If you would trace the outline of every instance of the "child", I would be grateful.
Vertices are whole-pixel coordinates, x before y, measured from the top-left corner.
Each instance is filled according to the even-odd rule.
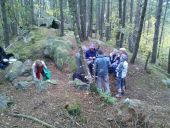
[[[36,60],[33,64],[32,66],[33,76],[34,80],[38,81],[41,80],[41,74],[43,78],[45,80],[50,79],[51,75],[49,71],[48,72],[47,67],[44,61],[40,60]]]
[[[118,90],[118,94],[115,96],[121,98],[122,95],[125,91],[125,80],[127,73],[128,68],[127,55],[123,54],[122,54],[120,58],[120,62],[117,68],[116,69],[116,85]]]

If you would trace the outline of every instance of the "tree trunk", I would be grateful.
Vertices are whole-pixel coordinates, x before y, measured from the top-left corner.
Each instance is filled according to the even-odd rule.
[[[63,0],[58,1],[60,2],[60,12],[61,24],[60,31],[61,29],[60,36],[64,36],[64,17],[63,4]]]
[[[81,23],[80,21],[81,28],[82,40],[80,41],[85,41],[86,39],[86,17],[85,19],[86,15],[86,0],[79,0],[80,8],[80,19]]]
[[[101,9],[101,1],[99,0],[96,4],[96,36],[95,36],[97,39],[98,31],[100,35],[100,24],[101,20],[100,22],[101,17],[100,19],[101,15],[100,9],[101,11],[100,7]]]
[[[168,62],[168,72],[170,75],[170,49],[169,47],[169,51]]]
[[[80,57],[82,62],[84,66],[83,65],[83,69],[85,73],[85,75],[89,81],[89,83],[92,83],[92,78],[88,69],[88,68],[87,64],[85,60],[85,56],[83,54],[83,50],[82,49],[80,40],[77,35],[78,35],[77,29],[76,26],[77,14],[76,16],[77,9],[76,11],[77,7],[76,8],[77,4],[77,1],[75,0],[68,0],[69,4],[69,6],[72,16],[73,27],[74,33],[76,40],[77,45],[80,50]]]
[[[161,21],[159,20],[161,20],[162,8],[163,0],[159,0],[157,10],[156,16],[157,14],[156,19],[155,26],[155,30],[153,42],[152,53],[151,59],[151,63],[156,63],[157,51],[158,41],[159,33],[159,29]]]
[[[139,28],[137,32],[137,36],[136,40],[135,47],[132,57],[130,61],[130,63],[134,64],[138,51],[139,47],[140,40],[143,26],[143,24],[145,16],[147,5],[148,0],[144,0],[144,5],[142,10],[142,14],[140,20],[140,24]]]
[[[100,40],[102,40],[104,36],[104,20],[105,6],[105,0],[102,0],[102,4],[101,13],[101,18],[100,16],[101,20],[100,18],[101,23],[100,28]]]
[[[126,14],[126,0],[124,0],[123,6],[123,10],[122,23],[122,27],[125,31],[125,26]],[[120,49],[123,45],[124,35],[124,30],[122,33],[121,31],[121,35],[120,46],[119,45]]]
[[[133,32],[129,34],[128,40],[129,46],[129,51],[132,52],[134,51],[136,40],[137,36],[137,32],[139,28],[141,14],[142,8],[142,0],[138,0],[137,2],[137,6],[136,11],[134,23],[134,28]]]
[[[163,19],[162,23],[163,21],[160,34],[159,43],[158,51],[157,58],[159,58],[160,48],[162,43],[162,39],[164,27],[166,17],[168,6],[168,4],[169,0],[166,1],[166,6],[164,15]]]
[[[119,28],[118,32],[116,36],[116,46],[119,47],[120,47],[120,35],[121,37],[120,29],[122,25],[122,0],[119,0]]]
[[[90,0],[90,21],[89,30],[89,34],[87,35],[90,35],[92,37],[93,23],[93,8],[94,0]]]
[[[106,31],[106,41],[110,40],[110,0],[108,0],[107,3],[107,18],[106,16],[107,20]]]
[[[34,1],[32,0],[30,0],[30,6],[31,10],[30,8],[31,13],[30,11],[31,17],[31,24],[34,25],[35,25],[34,10]]]
[[[1,8],[2,16],[3,26],[2,24],[3,28],[4,42],[6,48],[9,44],[9,30],[8,25],[7,14],[5,2],[7,0],[0,0]]]
[[[133,19],[133,12],[134,0],[131,0],[130,5],[130,22],[132,25]]]

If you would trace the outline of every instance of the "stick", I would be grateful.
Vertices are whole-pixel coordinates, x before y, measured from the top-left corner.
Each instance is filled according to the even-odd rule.
[[[18,117],[29,119],[43,125],[44,126],[48,128],[57,128],[54,126],[49,124],[34,117],[26,115],[13,113],[10,113],[9,116]]]

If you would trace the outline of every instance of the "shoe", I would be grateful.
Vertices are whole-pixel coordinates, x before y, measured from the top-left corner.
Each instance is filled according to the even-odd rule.
[[[116,98],[121,98],[123,96],[121,95],[123,94],[119,93],[117,95],[116,93]]]

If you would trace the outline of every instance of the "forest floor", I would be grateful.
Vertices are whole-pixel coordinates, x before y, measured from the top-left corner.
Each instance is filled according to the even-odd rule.
[[[0,116],[0,128],[44,128],[40,124],[23,118],[17,118],[9,116],[8,113],[12,113],[15,112],[33,116],[57,127],[66,128],[74,128],[78,127],[91,128],[112,128],[111,124],[107,120],[109,113],[112,113],[113,105],[110,105],[103,102],[98,95],[88,91],[81,91],[76,89],[71,85],[69,83],[71,76],[71,74],[67,72],[62,72],[57,69],[52,61],[48,60],[47,66],[51,70],[52,74],[52,79],[58,79],[58,84],[51,86],[49,86],[47,90],[42,91],[38,91],[35,86],[31,86],[27,89],[23,90],[17,90],[14,86],[6,85],[0,85],[0,91],[6,93],[8,97],[16,104],[4,112]],[[170,88],[162,86],[161,81],[162,79],[159,74],[152,73],[150,74],[146,73],[143,69],[144,65],[140,61],[136,61],[134,65],[129,64],[128,74],[127,79],[127,90],[125,96],[120,100],[127,98],[133,99],[137,99],[145,102],[151,105],[160,106],[164,108],[170,108]],[[68,114],[65,108],[66,104],[67,105],[71,103],[76,103],[80,104],[81,108],[81,116],[77,117],[73,117]],[[70,54],[74,55],[77,51],[77,47],[74,38],[70,38],[73,44],[73,50]],[[113,49],[108,46],[105,45],[101,47],[107,54]],[[48,30],[45,36],[55,36],[52,31]],[[114,88],[114,81],[111,77],[111,87]],[[112,91],[112,96],[115,96],[115,91]],[[166,122],[170,122],[170,120],[167,120],[169,118],[166,118]],[[88,41],[84,43],[88,46]],[[170,113],[167,113],[167,117]],[[85,121],[82,120],[85,119]]]

